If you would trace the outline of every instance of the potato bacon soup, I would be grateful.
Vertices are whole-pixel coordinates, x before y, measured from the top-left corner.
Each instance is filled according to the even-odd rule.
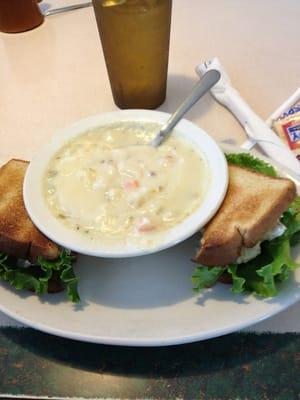
[[[44,189],[47,203],[54,216],[71,229],[88,236],[93,240],[115,244],[130,242],[143,246],[150,246],[155,243],[157,238],[182,221],[196,210],[203,201],[209,185],[209,170],[204,157],[183,139],[175,136],[171,137],[156,149],[147,144],[159,130],[160,125],[152,123],[132,122],[126,121],[103,126],[85,133],[73,139],[58,151],[49,163],[44,180]]]

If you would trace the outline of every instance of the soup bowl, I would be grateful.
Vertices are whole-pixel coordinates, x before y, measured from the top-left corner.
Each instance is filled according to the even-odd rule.
[[[190,237],[202,228],[214,216],[221,204],[227,191],[228,181],[228,166],[223,152],[214,140],[204,131],[191,122],[184,119],[176,126],[172,135],[183,139],[197,152],[204,158],[209,172],[209,183],[203,200],[195,210],[179,223],[165,232],[157,243],[149,247],[142,246],[128,241],[110,244],[95,240],[67,226],[63,222],[53,215],[47,203],[43,187],[47,167],[50,161],[57,152],[71,140],[84,133],[110,124],[132,121],[164,124],[170,115],[162,112],[143,110],[124,110],[93,116],[77,122],[55,134],[52,138],[33,158],[28,167],[24,181],[23,193],[25,206],[28,213],[33,222],[42,233],[61,246],[79,253],[100,257],[117,258],[139,256],[157,252],[175,245]]]

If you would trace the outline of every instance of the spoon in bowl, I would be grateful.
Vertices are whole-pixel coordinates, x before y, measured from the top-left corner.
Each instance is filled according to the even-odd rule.
[[[213,87],[219,80],[221,76],[219,71],[213,69],[206,72],[203,76],[201,80],[194,88],[190,94],[170,117],[167,121],[161,128],[157,135],[151,140],[149,144],[154,147],[158,147],[169,135],[177,124],[183,117],[201,97]]]

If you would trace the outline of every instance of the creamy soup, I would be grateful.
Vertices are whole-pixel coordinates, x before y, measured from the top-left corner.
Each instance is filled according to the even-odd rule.
[[[139,243],[143,246],[151,246],[157,237],[181,222],[198,208],[203,201],[209,185],[209,170],[204,157],[182,138],[172,136],[158,148],[154,148],[147,144],[158,130],[161,125],[151,123],[123,122],[104,126],[87,132],[70,141],[56,153],[49,163],[44,180],[44,190],[47,203],[52,213],[65,225],[94,240],[113,243],[130,242]]]

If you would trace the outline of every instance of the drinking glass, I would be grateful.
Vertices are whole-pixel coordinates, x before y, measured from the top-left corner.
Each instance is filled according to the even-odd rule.
[[[41,12],[37,3],[37,0],[0,0],[0,31],[10,33],[14,33],[26,31],[34,28],[40,25],[44,21],[44,17]]]
[[[99,32],[113,96],[115,104],[122,109],[131,108],[155,109],[165,101],[168,64],[171,17],[172,0],[93,0],[93,4]]]

